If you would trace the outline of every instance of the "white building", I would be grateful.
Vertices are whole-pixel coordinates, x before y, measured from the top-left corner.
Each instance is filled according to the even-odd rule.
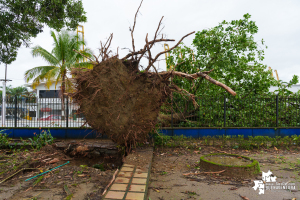
[[[64,116],[68,113],[62,113],[61,90],[60,91],[61,83],[62,82],[58,82],[56,86],[54,81],[51,86],[47,87],[46,83],[41,83],[35,88],[37,97],[35,103],[31,102],[27,104],[29,104],[31,109],[29,110],[33,110],[36,111],[36,119],[40,119],[41,117],[50,116],[48,115]],[[73,115],[78,110],[78,106],[74,104],[69,104],[68,112],[69,116]],[[65,107],[64,111],[67,111],[67,98],[66,98],[64,103]],[[32,84],[25,84],[26,87],[31,87],[33,90]]]
[[[289,90],[294,93],[298,93],[296,92],[300,91],[300,84],[294,84],[296,85],[292,85],[291,88],[286,88]],[[278,90],[278,87],[271,86],[269,90],[271,92],[275,92],[273,91]]]

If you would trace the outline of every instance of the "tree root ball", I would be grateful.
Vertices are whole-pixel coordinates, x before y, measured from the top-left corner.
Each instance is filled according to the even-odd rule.
[[[155,73],[145,73],[138,70],[138,63],[134,60],[127,60],[123,61],[115,57],[112,57],[94,66],[92,70],[77,70],[72,72],[75,77],[75,83],[76,91],[71,95],[80,106],[80,110],[86,118],[88,124],[96,130],[107,135],[115,142],[120,145],[124,145],[129,148],[137,143],[143,143],[147,138],[150,131],[155,127],[161,106],[171,92],[168,86],[170,80],[164,80]]]

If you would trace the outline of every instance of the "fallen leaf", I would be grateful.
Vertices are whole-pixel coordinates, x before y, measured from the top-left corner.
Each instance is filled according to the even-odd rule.
[[[239,188],[235,187],[231,187],[231,188],[228,189],[230,190],[237,190]]]
[[[273,148],[277,151],[279,150],[275,147]]]
[[[48,164],[52,164],[60,161],[58,158],[54,158],[54,159],[48,162]]]
[[[251,200],[245,196],[242,196],[240,195],[241,198],[245,200]]]

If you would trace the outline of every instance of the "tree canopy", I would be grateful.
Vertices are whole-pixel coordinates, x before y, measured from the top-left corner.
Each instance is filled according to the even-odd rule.
[[[81,0],[22,0],[24,1],[16,0],[0,0],[0,46],[1,50],[0,57],[0,64],[3,63],[9,64],[16,59],[18,48],[23,44],[28,47],[31,38],[36,36],[43,31],[44,26],[47,25],[51,28],[59,31],[64,27],[74,30],[80,22],[86,22],[87,20]]]
[[[6,95],[9,97],[13,97],[15,96],[20,97],[24,96],[28,97],[32,97],[36,95],[35,94],[33,91],[29,91],[27,87],[21,86],[13,87],[12,85],[8,85],[7,87],[6,85]],[[2,88],[4,87],[0,86],[0,100],[2,97]]]
[[[173,50],[172,54],[167,60],[168,66],[174,66],[177,64],[175,71],[194,73],[198,71],[208,71],[211,77],[222,82],[237,92],[237,96],[243,98],[251,94],[267,94],[271,85],[278,86],[279,83],[270,75],[271,73],[262,62],[264,59],[264,51],[267,47],[263,39],[258,42],[253,36],[259,31],[255,22],[250,20],[251,15],[245,14],[241,20],[233,20],[230,22],[224,21],[214,28],[202,30],[197,32],[193,41],[192,48],[183,45]],[[201,79],[197,79],[192,82],[185,80],[184,81],[179,78],[174,78],[174,83],[183,87],[193,94],[198,96],[204,94],[209,95],[226,92],[212,84],[208,84]],[[293,84],[297,83],[298,79],[295,75],[293,79]],[[189,86],[194,85],[194,87]]]

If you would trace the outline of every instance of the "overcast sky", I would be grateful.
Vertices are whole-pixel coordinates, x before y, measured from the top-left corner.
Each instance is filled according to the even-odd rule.
[[[242,19],[244,14],[249,13],[251,16],[251,20],[255,21],[258,28],[258,33],[255,37],[256,41],[260,41],[263,37],[268,48],[265,52],[265,59],[263,63],[277,70],[281,80],[286,81],[290,80],[294,74],[300,76],[300,0],[144,0],[138,15],[134,36],[136,49],[142,48],[145,43],[145,37],[148,32],[149,40],[153,37],[158,24],[161,17],[164,16],[163,23],[164,28],[162,32],[170,39],[174,39],[177,41],[184,35],[193,31],[199,31],[213,27],[224,20],[228,21]],[[140,0],[83,0],[84,9],[87,13],[87,23],[84,24],[85,38],[88,48],[92,49],[97,56],[100,45],[100,41],[106,41],[110,33],[114,34],[112,42],[111,49],[114,53],[119,46],[119,54],[121,58],[127,54],[129,50],[121,50],[121,48],[131,48],[131,39],[129,27],[132,27],[135,13],[140,3]],[[24,77],[25,71],[33,67],[47,65],[43,59],[32,57],[30,48],[22,47],[19,51],[17,60],[8,66],[8,74],[7,78],[13,80],[8,83],[14,86],[20,86],[25,84]],[[45,27],[44,32],[33,38],[31,47],[39,45],[51,52],[53,45],[53,41],[50,35],[50,29]],[[194,35],[191,35],[183,41],[187,46],[191,46]],[[156,45],[152,55],[156,54],[163,50],[163,45]],[[161,61],[155,65],[158,65],[161,71],[166,69],[165,61]],[[0,66],[0,79],[4,77],[5,67],[2,63]],[[172,46],[176,43],[171,41],[168,45]],[[159,58],[164,59],[164,54]]]

